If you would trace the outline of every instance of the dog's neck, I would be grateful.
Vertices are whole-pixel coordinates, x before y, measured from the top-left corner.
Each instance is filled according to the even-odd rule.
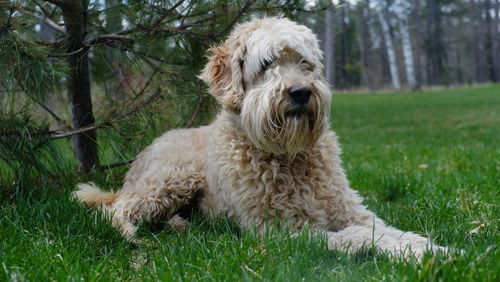
[[[276,154],[257,147],[251,140],[245,132],[241,124],[240,119],[238,114],[232,111],[222,110],[219,114],[214,123],[216,126],[217,130],[223,131],[231,139],[227,139],[225,146],[234,146],[248,151],[252,151],[254,156],[258,156],[260,160],[266,160],[271,161],[275,160],[281,163],[294,162],[298,158],[302,159],[310,154],[316,145],[317,141],[312,147],[305,147],[298,152],[292,153]]]

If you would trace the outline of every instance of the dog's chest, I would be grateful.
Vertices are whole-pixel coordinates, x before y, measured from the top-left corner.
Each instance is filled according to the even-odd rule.
[[[323,226],[327,225],[326,207],[331,201],[332,194],[329,188],[329,173],[320,156],[314,155],[310,152],[300,153],[292,159],[281,158],[250,148],[238,148],[232,154],[230,164],[225,160],[219,164],[218,191],[229,214],[237,217],[244,222],[254,225],[278,218],[283,222],[289,222],[295,225],[307,222],[312,225]]]

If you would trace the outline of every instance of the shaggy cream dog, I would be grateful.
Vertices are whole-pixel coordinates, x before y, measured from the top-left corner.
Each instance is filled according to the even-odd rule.
[[[251,21],[237,26],[224,43],[211,49],[211,55],[200,77],[208,84],[210,92],[223,108],[212,124],[200,128],[173,130],[165,133],[138,155],[126,177],[123,189],[115,193],[102,191],[93,184],[79,184],[74,196],[87,205],[101,207],[112,219],[113,226],[120,229],[124,237],[134,237],[139,221],[181,220],[177,214],[184,206],[196,203],[205,212],[211,215],[225,214],[237,221],[243,229],[255,229],[261,233],[273,228],[284,226],[298,230],[305,226],[326,234],[329,248],[352,252],[373,244],[378,248],[394,254],[407,256],[411,254],[421,257],[424,251],[432,246],[426,238],[410,232],[403,232],[387,225],[364,206],[360,197],[349,185],[340,161],[341,152],[335,133],[329,129],[331,92],[322,74],[322,56],[316,36],[306,27],[282,18],[266,18]]]

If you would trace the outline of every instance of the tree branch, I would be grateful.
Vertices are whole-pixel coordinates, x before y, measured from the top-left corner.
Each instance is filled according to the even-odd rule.
[[[187,0],[180,0],[176,3],[170,8],[168,10],[164,11],[162,16],[156,21],[155,25],[157,25],[161,24],[166,17],[176,9],[184,2]]]
[[[35,13],[30,11],[26,8],[24,7],[20,7],[19,11],[25,14],[29,15],[42,21],[49,26],[55,30],[63,34],[66,34],[66,32],[64,28],[53,21],[46,15],[42,16],[38,15]]]
[[[216,34],[212,34],[209,38],[209,40],[213,41],[222,35],[226,34],[235,24],[241,17],[245,11],[246,11],[257,1],[255,0],[249,0],[247,1],[246,1],[244,6],[241,8],[236,16],[230,23],[228,26],[218,33]]]
[[[89,47],[101,44],[108,44],[112,42],[116,42],[133,43],[133,39],[127,36],[115,33],[111,33],[113,34],[107,34],[98,36],[92,39],[84,41],[83,44],[88,47]]]
[[[65,132],[57,134],[52,135],[51,138],[58,139],[72,136],[81,133],[106,127],[112,126],[113,124],[122,120],[133,114],[137,113],[139,111],[144,107],[149,104],[155,99],[160,96],[162,90],[158,88],[156,92],[145,100],[116,118],[112,120],[98,124],[96,124],[75,130]]]
[[[42,130],[34,132],[10,131],[0,131],[0,136],[21,136],[25,134],[34,136],[49,135],[53,139],[58,139],[72,136],[78,134],[111,126],[115,123],[121,121],[129,116],[138,112],[144,107],[151,103],[155,99],[161,95],[161,90],[162,89],[158,88],[155,93],[134,107],[114,119],[105,122],[84,127],[76,130],[62,131],[62,129],[54,130]]]

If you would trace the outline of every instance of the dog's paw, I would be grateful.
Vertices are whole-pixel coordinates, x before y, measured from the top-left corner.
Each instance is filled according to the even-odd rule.
[[[177,214],[168,220],[169,227],[170,226],[173,230],[180,231],[185,230],[189,225],[189,221]]]

